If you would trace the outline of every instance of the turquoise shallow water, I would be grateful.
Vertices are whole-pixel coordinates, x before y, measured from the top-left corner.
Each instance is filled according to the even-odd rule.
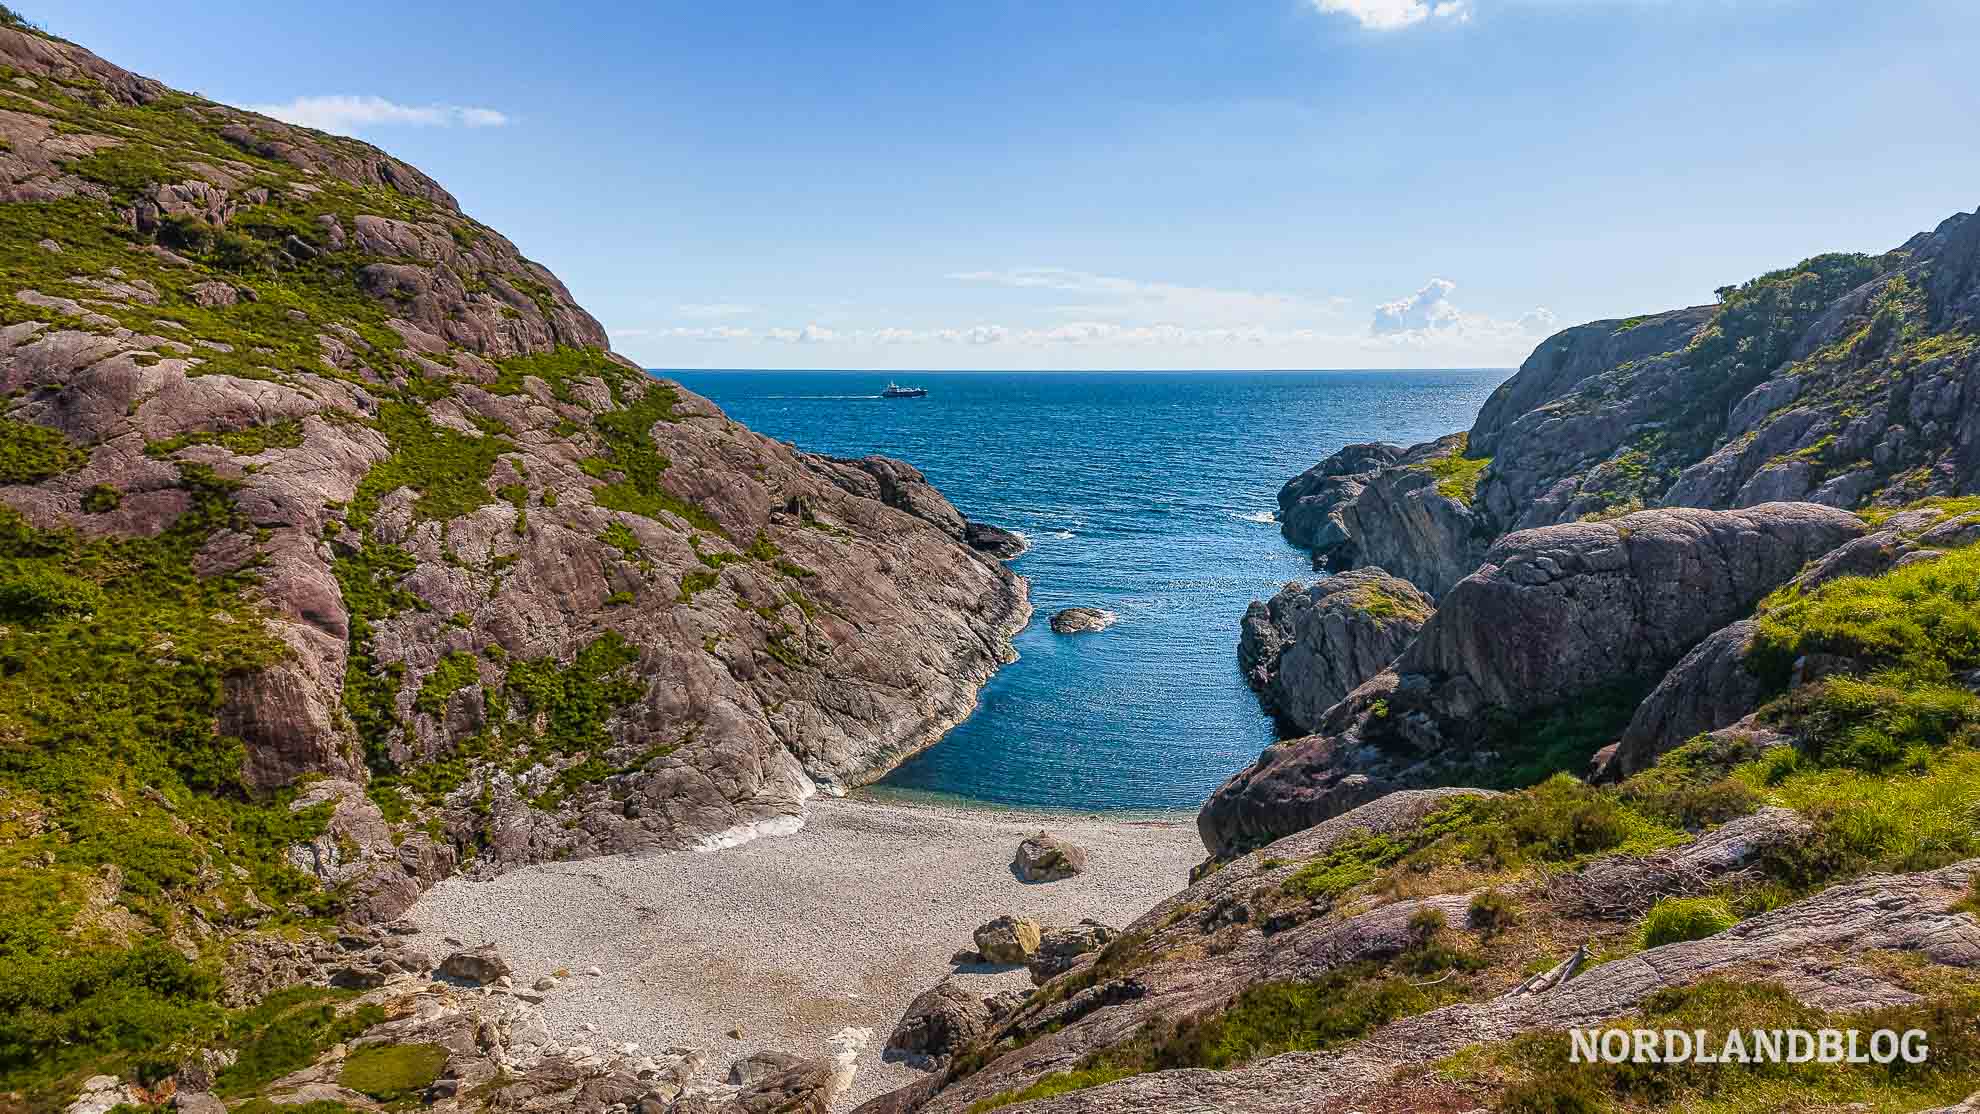
[[[1310,571],[1306,556],[1283,541],[1272,518],[1277,490],[1287,479],[1345,444],[1369,439],[1412,443],[1465,427],[1507,370],[1394,372],[1156,373],[995,373],[721,372],[667,373],[761,433],[836,456],[879,452],[917,464],[968,517],[1022,532],[1033,545],[1013,566],[1030,580],[1036,617],[1014,641],[1021,657],[985,685],[976,714],[887,778],[881,788],[1056,810],[1190,809],[1276,737],[1235,667],[1236,627],[1247,603]],[[1119,622],[1098,635],[1058,636],[1046,624],[1052,611],[1076,604],[1115,611]],[[885,400],[876,397],[890,378],[930,388],[925,400]]]

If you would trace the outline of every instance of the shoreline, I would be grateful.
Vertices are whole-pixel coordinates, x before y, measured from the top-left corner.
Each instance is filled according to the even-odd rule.
[[[422,948],[437,957],[455,948],[442,938],[498,946],[522,988],[560,969],[572,972],[540,1007],[552,1036],[567,1044],[694,1048],[708,1056],[703,1081],[724,1079],[729,1061],[766,1048],[807,1056],[830,1054],[829,1039],[842,1029],[873,1029],[842,1109],[923,1077],[921,1069],[883,1056],[885,1040],[911,999],[950,976],[979,996],[1031,985],[1025,969],[957,968],[950,959],[980,924],[1005,913],[1030,915],[1051,926],[1091,918],[1120,928],[1187,884],[1188,869],[1204,856],[1190,812],[1112,818],[880,800],[864,795],[813,799],[801,830],[704,851],[646,852],[524,867],[481,882],[455,876],[435,886],[408,912]],[[1023,884],[1009,867],[1019,841],[1043,827],[1089,850],[1087,872],[1055,883]]]

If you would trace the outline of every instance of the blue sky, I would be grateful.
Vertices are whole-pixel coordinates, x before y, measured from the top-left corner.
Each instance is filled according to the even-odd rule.
[[[435,175],[479,218],[560,274],[627,354],[653,367],[1116,368],[1511,366],[1553,327],[1711,300],[1712,289],[1823,250],[1883,250],[1980,200],[1980,27],[1971,0],[1081,0],[939,3],[766,0],[724,3],[337,3],[16,0],[24,14],[128,67],[229,103],[257,106],[373,141]]]

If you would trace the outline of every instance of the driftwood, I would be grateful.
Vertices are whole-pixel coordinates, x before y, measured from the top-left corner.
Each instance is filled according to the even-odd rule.
[[[1592,955],[1584,942],[1568,958],[1545,972],[1530,977],[1512,991],[1509,996],[1519,997],[1543,994],[1556,988],[1570,980]]]

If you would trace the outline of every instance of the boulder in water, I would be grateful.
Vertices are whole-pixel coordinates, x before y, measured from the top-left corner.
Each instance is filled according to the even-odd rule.
[[[1050,618],[1050,626],[1056,634],[1072,634],[1102,631],[1114,623],[1118,617],[1110,611],[1088,607],[1070,607],[1057,612]]]

